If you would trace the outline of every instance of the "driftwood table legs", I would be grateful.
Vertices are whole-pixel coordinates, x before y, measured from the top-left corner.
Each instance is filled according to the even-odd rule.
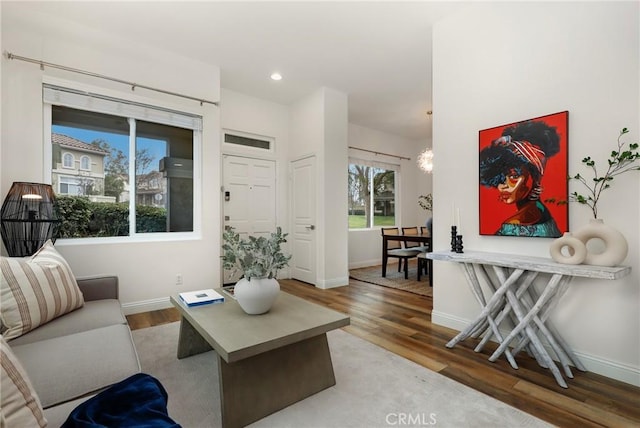
[[[518,368],[515,357],[523,350],[536,359],[539,365],[549,369],[560,386],[568,388],[560,368],[566,377],[572,378],[571,365],[582,372],[587,370],[548,319],[550,314],[566,291],[573,277],[613,280],[625,277],[631,273],[630,266],[617,266],[611,267],[561,264],[547,258],[519,255],[465,250],[464,254],[447,251],[430,252],[425,255],[429,259],[460,263],[469,286],[481,309],[480,314],[462,331],[446,344],[450,348],[469,337],[482,338],[474,350],[479,353],[490,339],[495,338],[499,346],[489,359],[494,363],[503,353],[514,370]],[[539,293],[534,284],[542,285],[548,275],[548,280]],[[539,274],[545,274],[543,279]]]
[[[550,351],[555,355],[566,376],[573,379],[570,364],[582,371],[587,371],[547,318],[551,311],[565,292],[572,277],[555,273],[551,277],[540,295],[532,285],[539,273],[519,268],[512,269],[493,265],[493,276],[487,270],[487,265],[471,263],[462,263],[465,276],[474,295],[481,307],[481,312],[467,327],[445,345],[450,348],[469,337],[484,336],[476,348],[479,353],[487,342],[494,336],[499,345],[489,359],[494,363],[503,353],[514,370],[518,368],[514,356],[524,349],[537,360],[539,365],[549,369],[560,386],[568,387]],[[482,287],[480,279],[486,284],[486,289]],[[502,333],[510,329],[506,337]]]

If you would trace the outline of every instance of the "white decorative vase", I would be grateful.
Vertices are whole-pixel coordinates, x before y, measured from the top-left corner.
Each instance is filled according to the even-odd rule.
[[[253,315],[263,314],[270,310],[278,295],[280,290],[280,286],[276,279],[272,278],[252,278],[249,280],[242,278],[236,284],[234,288],[234,295],[242,309],[248,314]]]
[[[617,266],[625,260],[628,252],[628,244],[624,236],[616,229],[607,225],[600,219],[591,219],[588,224],[573,232],[573,236],[583,242],[587,248],[587,255],[584,261],[585,264],[601,266]],[[603,251],[599,252],[595,252],[588,246],[588,242],[593,239],[601,240],[604,245]]]
[[[576,238],[569,232],[565,232],[563,236],[553,241],[550,247],[550,254],[553,260],[558,263],[567,264],[580,264],[587,258],[587,249],[585,244],[580,240]],[[563,253],[563,248],[567,248],[568,256]]]

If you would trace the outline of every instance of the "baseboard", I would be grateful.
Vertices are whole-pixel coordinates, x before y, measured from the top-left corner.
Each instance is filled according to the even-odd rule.
[[[381,259],[375,259],[373,260],[363,261],[351,263],[348,265],[349,270],[354,269],[370,267],[375,266],[381,266]],[[387,266],[393,266],[398,265],[399,259],[394,258],[387,261]]]
[[[601,357],[574,350],[575,354],[585,366],[587,370],[604,376],[636,386],[640,387],[640,368],[605,359]],[[444,326],[459,331],[461,331],[472,321],[457,317],[434,310],[431,315],[433,324]],[[503,333],[508,335],[508,330]]]
[[[345,286],[349,284],[349,280],[348,275],[347,277],[330,279],[330,280],[319,281],[316,285],[317,288],[326,289],[328,289],[338,287]]]
[[[381,260],[379,259],[375,259],[371,260],[361,261],[358,262],[350,263],[348,267],[350,269],[354,269],[366,267],[376,266],[381,265]],[[393,259],[388,261],[388,264],[397,263],[397,259]]]
[[[152,311],[165,309],[173,307],[168,297],[163,297],[165,298],[160,298],[141,301],[122,304],[122,309],[125,315],[129,315],[139,313]]]

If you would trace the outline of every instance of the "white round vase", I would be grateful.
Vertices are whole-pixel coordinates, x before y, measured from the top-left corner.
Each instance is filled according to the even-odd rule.
[[[248,314],[253,315],[263,314],[270,310],[278,295],[280,290],[280,286],[276,279],[272,278],[252,278],[249,280],[242,278],[236,284],[234,288],[234,296],[243,310]]]
[[[583,242],[587,248],[587,254],[584,263],[589,265],[606,266],[610,267],[618,265],[624,261],[628,252],[628,244],[623,234],[613,227],[607,225],[600,219],[591,219],[588,224],[573,232],[573,236]],[[596,252],[589,249],[588,242],[593,239],[601,240],[604,244],[604,248],[602,252]]]
[[[587,249],[585,244],[580,240],[576,238],[569,232],[565,232],[563,236],[553,241],[550,247],[550,254],[553,260],[558,263],[567,264],[580,264],[587,258]],[[566,255],[563,251],[566,247],[568,255]]]

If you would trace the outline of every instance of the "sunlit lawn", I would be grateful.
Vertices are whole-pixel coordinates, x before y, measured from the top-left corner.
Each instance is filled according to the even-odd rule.
[[[366,228],[366,218],[363,214],[362,216],[356,215],[349,215],[349,228],[351,229]],[[374,216],[374,226],[393,226],[395,223],[395,216]]]

